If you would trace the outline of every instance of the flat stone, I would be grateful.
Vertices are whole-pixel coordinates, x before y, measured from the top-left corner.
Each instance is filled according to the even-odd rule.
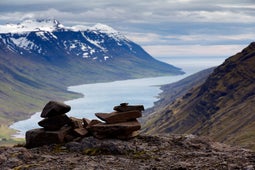
[[[53,131],[58,130],[62,127],[67,124],[69,125],[71,124],[71,120],[70,119],[67,115],[63,114],[64,115],[53,116],[55,117],[46,118],[38,122],[39,126],[46,128],[44,129],[46,130]]]
[[[139,110],[140,112],[144,111],[144,106],[142,105],[128,105],[128,103],[122,103],[118,106],[116,106],[112,109],[119,112],[124,112],[128,111]]]
[[[26,135],[26,147],[28,148],[32,148],[45,145],[56,144],[66,142],[65,140],[65,136],[69,133],[70,133],[72,128],[70,126],[66,126],[57,131],[46,131],[46,130],[42,128],[34,129],[27,131],[25,137]]]
[[[90,129],[91,127],[97,124],[103,123],[102,122],[96,119],[92,119],[88,125],[87,125],[86,129]]]
[[[141,111],[137,110],[134,110],[130,111],[120,112],[104,113],[96,113],[95,115],[100,119],[110,124],[115,123],[127,122],[128,121],[133,120],[142,116]]]
[[[84,128],[77,128],[73,130],[75,133],[76,134],[79,136],[83,137],[89,134],[88,130]]]
[[[51,101],[47,103],[43,109],[41,115],[41,117],[46,118],[46,117],[50,117],[59,115],[64,114],[70,111],[71,109],[71,107],[70,106],[60,102],[55,101]]]
[[[126,136],[128,139],[133,132],[141,129],[141,125],[140,124],[137,120],[133,120],[133,121],[118,123],[112,124],[100,123],[90,126],[92,127],[88,130],[93,134],[94,137],[99,138],[117,138],[121,137],[123,140]]]
[[[83,120],[78,118],[72,117],[70,117],[72,127],[75,128],[83,128]]]

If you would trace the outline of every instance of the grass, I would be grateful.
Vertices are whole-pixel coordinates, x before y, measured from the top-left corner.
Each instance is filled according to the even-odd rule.
[[[10,126],[3,124],[1,124],[0,127],[0,146],[12,146],[22,143],[23,143],[26,141],[22,138],[13,138],[12,135],[13,135],[17,132],[16,131],[8,127]]]

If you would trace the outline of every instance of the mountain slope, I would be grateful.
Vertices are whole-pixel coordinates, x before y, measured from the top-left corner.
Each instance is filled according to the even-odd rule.
[[[49,100],[65,100],[80,96],[66,91],[67,86],[85,83],[90,83],[125,79],[166,75],[184,74],[180,69],[155,59],[143,50],[140,46],[129,40],[120,33],[113,29],[105,25],[99,24],[93,27],[76,26],[70,27],[66,27],[55,20],[28,20],[18,24],[10,24],[0,26],[0,71],[1,75],[0,98],[0,124],[5,123],[9,118],[9,121],[16,121],[28,116],[37,110]]]
[[[241,52],[229,58],[221,65],[214,70],[214,71],[202,85],[194,86],[188,93],[171,104],[170,103],[162,110],[161,110],[157,119],[152,120],[151,127],[147,129],[147,133],[190,133],[209,136],[219,141],[237,145],[236,144],[255,149],[255,101],[255,43],[252,43]]]
[[[159,94],[159,100],[155,102],[154,101],[154,106],[148,109],[147,109],[143,112],[143,116],[142,120],[147,120],[150,119],[146,116],[156,117],[161,115],[157,115],[157,112],[165,107],[170,103],[171,103],[176,99],[180,97],[181,97],[187,93],[188,96],[190,94],[188,93],[191,87],[201,85],[213,71],[215,68],[216,67],[211,67],[213,68],[206,69],[185,78],[177,82],[169,84],[163,85],[160,88],[163,92]],[[154,116],[154,112],[156,112],[155,114]],[[148,127],[143,127],[146,128]]]

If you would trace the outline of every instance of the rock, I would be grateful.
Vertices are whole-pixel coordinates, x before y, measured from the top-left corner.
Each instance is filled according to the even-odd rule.
[[[102,122],[96,119],[93,119],[93,121],[92,119],[86,128],[87,129],[89,129],[94,125],[102,123]]]
[[[116,106],[113,108],[115,111],[122,112],[131,111],[135,110],[139,110],[140,112],[144,111],[144,106],[142,105],[132,105],[128,106],[128,103],[122,103],[118,106]]]
[[[82,128],[83,126],[83,121],[84,120],[80,119],[74,117],[70,117],[72,126],[74,128]]]
[[[88,130],[82,127],[83,128],[78,128],[74,129],[75,134],[79,135],[77,136],[86,137],[84,136],[88,135],[89,131],[88,133]]]
[[[47,130],[51,131],[58,130],[62,127],[67,124],[70,125],[71,123],[71,121],[69,117],[64,114],[60,115],[58,115],[53,117],[47,118],[44,119],[38,122],[38,123],[40,126],[45,128],[45,130]]]
[[[141,111],[137,110],[133,110],[131,111],[115,112],[109,113],[111,114],[105,113],[96,113],[95,115],[99,118],[107,123],[117,123],[126,122],[132,120],[133,120],[142,116]]]
[[[141,127],[140,123],[136,120],[133,120],[133,121],[118,123],[113,124],[99,123],[91,126],[89,130],[90,130],[94,137],[99,138],[117,138],[120,136],[123,138],[125,136],[129,137],[133,132],[139,130]]]
[[[131,139],[138,136],[140,133],[139,131],[132,131],[134,132],[129,133],[131,132],[125,133],[127,134],[124,133],[117,136],[118,139],[127,140]]]
[[[89,119],[85,118],[82,119],[83,123],[83,127],[85,128],[89,125],[91,121]]]
[[[52,145],[29,149],[25,149],[20,147],[0,147],[0,169],[3,170],[18,169],[22,170],[29,169],[39,170],[58,169],[73,169],[77,170],[88,169],[135,169],[139,170],[144,169],[154,169],[161,170],[170,169],[174,170],[181,169],[193,170],[216,169],[220,170],[224,169],[254,170],[255,164],[255,152],[250,150],[237,147],[230,146],[209,140],[203,137],[194,136],[191,138],[184,135],[161,135],[156,136],[140,135],[137,137],[130,140],[107,139],[101,140],[91,137],[82,138],[78,143],[73,141],[62,145]],[[198,142],[205,147],[194,147]]]
[[[26,147],[28,148],[32,148],[44,145],[54,144],[61,143],[65,142],[65,135],[69,133],[70,133],[72,128],[69,126],[65,126],[60,129],[61,130],[55,131],[47,131],[42,128],[34,129],[30,130],[26,132]]]
[[[55,101],[51,101],[47,103],[43,109],[41,115],[41,117],[46,118],[46,117],[50,117],[64,114],[70,111],[71,109],[71,107],[70,106],[63,103],[62,103]]]

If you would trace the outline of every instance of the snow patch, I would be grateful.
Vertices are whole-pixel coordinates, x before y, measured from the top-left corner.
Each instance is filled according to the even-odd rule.
[[[65,27],[56,20],[48,19],[44,19],[46,20],[25,20],[22,22],[18,24],[12,24],[0,25],[0,33],[20,33],[36,31],[44,31],[51,32],[61,28],[63,28]]]
[[[104,59],[105,61],[110,58],[108,56],[104,56]]]
[[[17,46],[27,50],[31,50],[39,47],[36,45],[31,41],[30,41],[25,37],[21,37],[17,39],[13,38],[10,38],[11,41]]]

